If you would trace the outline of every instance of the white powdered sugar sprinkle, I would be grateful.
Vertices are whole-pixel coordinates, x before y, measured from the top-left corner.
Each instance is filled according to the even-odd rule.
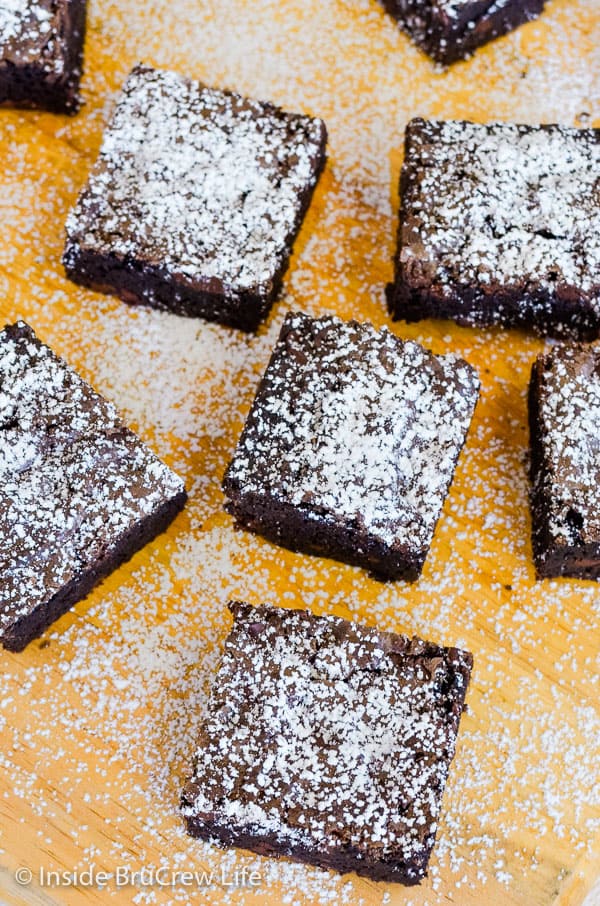
[[[0,333],[0,476],[4,502],[0,511],[0,566],[3,579],[0,591],[0,629],[5,630],[17,620],[46,603],[89,568],[109,555],[112,547],[139,523],[183,491],[183,482],[124,426],[115,409],[37,339],[32,330],[22,323]]]
[[[0,60],[3,55],[3,45],[21,37],[26,37],[29,42],[46,37],[50,31],[53,16],[49,2],[32,2],[32,0],[0,0]]]
[[[241,495],[256,494],[302,508],[308,518],[355,521],[365,526],[370,536],[390,546],[407,545],[421,549],[429,545],[476,402],[478,381],[472,367],[454,355],[436,357],[415,342],[403,342],[384,328],[379,332],[370,325],[344,322],[334,316],[315,319],[299,314],[288,317],[228,473],[228,481],[240,486]]]
[[[543,388],[539,400],[539,416],[544,462],[543,480],[545,494],[552,504],[547,527],[556,542],[568,545],[600,541],[600,487],[598,482],[600,471],[600,355],[596,349],[580,347],[561,347],[544,357]]]
[[[407,160],[416,171],[407,194],[406,211],[414,221],[406,230],[402,261],[406,264],[419,259],[431,272],[431,280],[443,289],[476,284],[526,292],[532,285],[544,287],[552,296],[566,286],[590,297],[590,304],[600,311],[600,205],[597,200],[600,147],[599,132],[557,126],[533,127],[510,124],[483,125],[456,121],[423,123],[413,134]],[[418,232],[418,242],[406,241]]]
[[[234,629],[227,642],[196,756],[194,774],[184,796],[183,815],[213,824],[258,837],[275,837],[279,845],[298,845],[325,854],[357,851],[371,862],[388,859],[415,879],[422,873],[432,844],[472,661],[466,653],[370,629],[333,617],[316,617],[308,612],[234,604]]]
[[[202,86],[173,73],[137,66],[127,80],[105,136],[97,164],[67,224],[68,236],[80,247],[101,254],[112,254],[158,264],[171,275],[202,283],[207,291],[215,290],[217,280],[229,292],[252,290],[262,294],[268,293],[287,255],[302,209],[304,194],[315,184],[326,131],[321,120],[283,112],[273,106]]]

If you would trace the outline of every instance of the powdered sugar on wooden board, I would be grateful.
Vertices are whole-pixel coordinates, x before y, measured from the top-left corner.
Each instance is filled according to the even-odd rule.
[[[0,861],[14,868],[25,851],[34,868],[50,858],[55,867],[167,864],[208,867],[254,865],[266,879],[258,895],[243,889],[201,895],[241,903],[377,903],[384,889],[301,866],[222,851],[187,839],[176,808],[229,622],[224,603],[232,597],[334,612],[386,628],[474,649],[476,669],[444,802],[430,878],[421,891],[388,890],[390,903],[550,903],[560,879],[591,846],[599,829],[598,696],[600,590],[591,582],[534,582],[527,510],[525,393],[531,361],[544,345],[522,334],[466,331],[447,324],[392,325],[396,334],[469,359],[482,375],[483,394],[422,579],[415,585],[379,585],[357,569],[288,553],[231,527],[218,486],[286,311],[328,312],[389,325],[382,289],[390,277],[403,124],[414,115],[528,122],[594,123],[600,92],[594,60],[594,1],[555,0],[541,19],[444,74],[436,73],[374,0],[343,2],[197,2],[92,3],[84,85],[88,107],[74,120],[2,110],[3,170],[1,177],[0,286],[5,321],[24,316],[102,392],[185,479],[192,497],[173,534],[157,543],[61,621],[46,648],[2,658]],[[123,305],[69,285],[60,270],[64,220],[96,157],[103,121],[126,74],[139,59],[325,119],[330,131],[329,162],[297,245],[283,294],[259,337]],[[114,902],[194,902],[188,890],[127,890]]]

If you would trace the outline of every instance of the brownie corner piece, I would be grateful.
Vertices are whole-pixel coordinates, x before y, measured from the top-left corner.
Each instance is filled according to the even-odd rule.
[[[27,323],[19,322],[0,331],[0,544],[0,642],[9,650],[20,651],[112,571],[167,527],[185,503],[186,493],[182,480],[150,451],[135,434],[125,427],[114,407],[92,389],[82,378],[40,341]]]
[[[248,849],[263,855],[285,856],[343,873],[354,871],[370,879],[414,885],[425,876],[436,830],[473,662],[471,653],[372,628],[331,616],[316,616],[307,611],[231,603],[234,621],[214,683],[190,778],[182,793],[181,810],[191,836]]]
[[[462,121],[433,121],[416,119],[408,123],[400,182],[401,198],[394,283],[388,295],[392,318],[413,321],[425,318],[448,318],[467,326],[521,327],[564,339],[593,340],[600,334],[600,206],[594,188],[600,163],[600,130],[548,125],[534,126],[505,123],[479,124]]]
[[[67,276],[77,283],[120,296],[126,302],[141,303],[184,315],[200,317],[245,330],[255,330],[268,313],[280,289],[294,243],[325,161],[326,127],[321,119],[286,112],[274,105],[208,87],[168,71],[138,65],[129,75],[107,128],[97,162],[67,221],[67,237],[63,260]]]
[[[288,313],[223,482],[227,509],[241,525],[293,550],[327,556],[366,568],[379,578],[414,580],[420,575],[472,416],[480,388],[475,369],[454,355],[436,356],[416,343],[399,339],[387,330],[331,316],[318,318]]]
[[[594,347],[580,345],[556,346],[550,353],[539,356],[533,365],[529,393],[529,410],[531,449],[531,498],[533,555],[538,578],[565,577],[588,579],[600,579],[600,445],[598,439],[598,425],[600,421],[600,350]]]
[[[47,109],[53,112],[75,114],[80,106],[79,86],[81,78],[86,21],[87,0],[12,0],[8,3],[0,3],[0,104]]]
[[[513,30],[540,15],[545,5],[545,0],[458,0],[380,0],[386,10],[421,49],[438,64],[446,66],[469,57],[481,46]]]

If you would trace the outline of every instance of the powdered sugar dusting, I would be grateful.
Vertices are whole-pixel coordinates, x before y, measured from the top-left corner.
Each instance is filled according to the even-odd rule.
[[[597,350],[578,347],[560,347],[543,357],[541,369],[542,391],[540,395],[538,419],[543,457],[543,467],[536,479],[550,508],[546,523],[553,543],[564,546],[600,543],[600,445],[597,426],[600,422],[600,358]]]
[[[405,217],[409,217],[402,232],[401,263],[406,268],[421,266],[442,299],[453,299],[473,284],[484,293],[501,291],[522,294],[526,307],[531,286],[545,289],[552,302],[568,292],[580,294],[596,312],[600,311],[600,205],[595,198],[600,162],[600,134],[590,130],[576,130],[559,127],[534,128],[503,124],[487,126],[458,122],[419,122],[412,132],[406,167],[411,175],[404,203]],[[468,306],[457,304],[457,311],[468,314]]]
[[[151,515],[183,490],[183,482],[130,432],[124,426],[112,405],[104,400],[38,340],[24,323],[0,332],[0,478],[3,490],[3,505],[0,514],[2,584],[0,594],[0,627],[6,639],[20,619],[47,603],[103,556],[144,517]]]
[[[0,59],[7,52],[8,48],[2,47],[17,38],[24,37],[31,41],[42,40],[47,37],[50,31],[53,16],[50,3],[46,0],[39,2],[32,2],[32,0],[0,0]]]
[[[285,321],[279,341],[225,480],[234,511],[243,520],[245,495],[273,500],[302,508],[308,519],[363,523],[369,536],[391,547],[407,546],[424,552],[429,545],[475,405],[479,383],[471,367],[453,356],[436,358],[414,342],[402,344],[385,329],[379,333],[369,325],[345,323],[335,318],[312,319],[294,314]],[[241,492],[242,505],[235,501]]]
[[[345,851],[358,852],[365,871],[377,874],[387,864],[388,875],[415,881],[423,874],[433,839],[471,665],[470,654],[364,628],[332,617],[317,618],[306,612],[233,604],[234,628],[226,644],[194,763],[194,774],[184,793],[183,812],[194,828],[209,836],[218,832],[274,841],[277,848],[304,847],[316,858],[346,861]]]
[[[288,244],[295,231],[305,191],[315,183],[325,133],[322,121],[285,113],[272,107],[189,82],[174,73],[137,67],[127,80],[105,137],[97,164],[67,224],[68,241],[66,258],[80,249],[157,264],[168,273],[215,292],[222,283],[226,297],[247,291],[268,295],[289,252]]]

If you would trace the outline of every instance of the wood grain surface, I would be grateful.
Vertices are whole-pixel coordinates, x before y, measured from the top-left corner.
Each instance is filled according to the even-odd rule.
[[[391,275],[403,127],[412,115],[598,125],[600,17],[597,0],[552,0],[544,16],[446,72],[435,71],[373,0],[220,0],[92,2],[90,6],[84,82],[85,107],[74,119],[36,112],[0,111],[0,311],[4,322],[22,317],[121,409],[129,423],[186,478],[191,501],[168,533],[142,551],[21,655],[0,654],[0,902],[11,904],[181,903],[338,904],[580,906],[600,871],[600,705],[599,686],[600,592],[594,582],[534,581],[527,492],[526,386],[531,362],[545,343],[518,331],[474,331],[439,322],[391,325],[398,336],[416,338],[437,352],[456,350],[478,368],[483,393],[422,578],[415,584],[380,584],[358,569],[285,551],[235,528],[222,509],[220,481],[285,312],[292,309],[352,316],[389,326],[383,290]],[[476,666],[429,877],[419,888],[408,890],[203,845],[186,837],[176,806],[230,618],[224,605],[229,597],[313,608],[473,650]],[[90,169],[115,92],[132,66],[141,60],[325,118],[330,130],[329,160],[298,241],[282,295],[258,336],[132,307],[69,284],[60,265],[65,217]],[[105,888],[87,884],[86,870],[112,873]],[[243,870],[259,873],[258,887],[240,886]],[[207,872],[186,886],[178,871]],[[57,886],[46,872],[68,872]]]

